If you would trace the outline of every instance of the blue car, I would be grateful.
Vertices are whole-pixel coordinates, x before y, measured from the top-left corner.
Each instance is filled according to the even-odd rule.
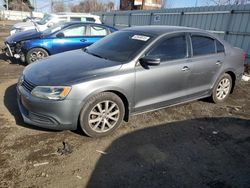
[[[73,22],[67,22],[54,27],[49,28],[43,32],[37,32],[33,30],[32,31],[22,32],[9,37],[6,41],[7,50],[13,51],[11,55],[17,58],[21,57],[21,61],[25,61],[29,64],[46,57],[52,55],[63,52],[87,47],[105,36],[117,30],[117,29],[106,25],[93,23]],[[11,42],[15,41],[15,37],[17,41],[15,42],[17,47],[15,49],[11,49]],[[20,38],[24,38],[20,42]]]

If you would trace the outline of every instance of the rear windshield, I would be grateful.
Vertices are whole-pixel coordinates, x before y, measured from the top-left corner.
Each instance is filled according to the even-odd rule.
[[[132,59],[154,38],[152,36],[146,35],[132,31],[120,31],[111,34],[99,41],[95,43],[88,48],[86,52],[92,54],[114,61],[122,62],[126,62]]]

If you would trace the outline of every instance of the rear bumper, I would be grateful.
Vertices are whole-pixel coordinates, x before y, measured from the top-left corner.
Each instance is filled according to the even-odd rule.
[[[236,82],[240,82],[242,79],[242,78],[244,71],[244,67],[239,68],[235,73],[236,73]]]

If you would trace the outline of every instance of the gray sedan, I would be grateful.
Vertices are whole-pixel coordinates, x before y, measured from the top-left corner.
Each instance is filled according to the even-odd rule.
[[[87,135],[94,137],[100,137],[111,133],[121,124],[122,120],[128,120],[129,115],[136,114],[207,97],[211,97],[216,104],[225,101],[242,75],[245,56],[243,50],[231,46],[226,42],[214,35],[203,30],[183,27],[155,26],[142,26],[129,28],[116,32],[87,48],[55,55],[26,67],[17,85],[19,107],[25,122],[41,127],[60,130],[65,129],[77,130],[78,124]]]

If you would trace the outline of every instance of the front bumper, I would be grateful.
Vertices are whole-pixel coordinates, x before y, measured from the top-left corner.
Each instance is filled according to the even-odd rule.
[[[13,53],[14,51],[10,46],[9,44],[5,42],[6,48],[4,48],[4,50],[5,54],[9,57],[13,57]]]
[[[13,58],[19,59],[23,62],[25,62],[25,56],[23,52],[22,53],[21,48],[14,45],[11,46],[11,45],[6,42],[5,43],[6,47],[3,50],[3,54],[4,52],[6,56],[11,57],[15,57]]]
[[[58,130],[76,130],[77,128],[78,118],[80,106],[81,103],[75,100],[71,100],[53,101],[41,99],[33,96],[21,86],[19,84],[17,87],[17,98],[19,109],[22,115],[24,122],[33,125],[44,128]]]

